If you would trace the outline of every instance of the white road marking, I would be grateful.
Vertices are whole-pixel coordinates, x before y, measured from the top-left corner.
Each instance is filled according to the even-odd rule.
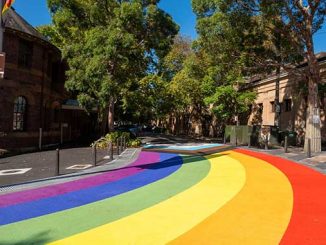
[[[22,169],[14,169],[0,170],[0,176],[16,175],[19,175],[24,174],[32,169],[33,168],[24,168]]]

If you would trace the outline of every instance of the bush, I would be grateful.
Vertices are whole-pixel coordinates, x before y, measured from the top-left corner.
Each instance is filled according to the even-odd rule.
[[[137,139],[132,139],[131,134],[128,132],[115,131],[106,135],[106,136],[102,138],[97,141],[97,147],[101,149],[104,149],[108,147],[108,143],[109,141],[113,142],[113,145],[116,145],[117,141],[117,139],[121,137],[125,137],[127,145],[127,146],[132,147],[139,147],[141,144],[141,140],[136,138]],[[91,146],[94,146],[95,142],[94,143],[93,142]]]
[[[131,147],[135,148],[140,147],[141,143],[142,143],[140,139],[133,139],[135,140],[131,140],[128,142],[128,146]]]

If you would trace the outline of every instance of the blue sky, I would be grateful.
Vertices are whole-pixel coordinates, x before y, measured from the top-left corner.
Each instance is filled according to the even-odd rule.
[[[170,14],[174,19],[181,27],[181,34],[190,37],[195,40],[196,34],[195,26],[196,20],[195,16],[192,11],[191,4],[191,0],[161,0],[160,7]],[[16,0],[13,6],[16,10],[19,13],[30,23],[35,26],[51,23],[51,19],[47,7],[46,0]],[[326,23],[322,29],[315,36],[315,51],[317,52],[326,51]]]

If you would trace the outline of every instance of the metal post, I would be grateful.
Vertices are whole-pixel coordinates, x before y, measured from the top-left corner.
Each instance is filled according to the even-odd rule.
[[[42,142],[43,132],[42,128],[39,128],[39,150],[42,150]]]
[[[118,137],[116,143],[117,153],[118,157],[120,154],[119,141],[120,141]]]
[[[308,147],[307,152],[307,157],[310,158],[312,157],[311,150],[311,139],[308,139],[308,145],[307,149]]]
[[[265,144],[265,150],[268,150],[268,139],[266,137]]]
[[[59,176],[60,172],[60,150],[58,149],[56,149],[56,163],[55,172],[56,176]]]
[[[113,144],[111,140],[109,143],[109,160],[112,161],[114,159],[113,154]]]
[[[63,144],[63,125],[61,122],[60,127],[60,144]]]
[[[223,143],[226,144],[226,134],[224,132],[224,136]]]
[[[93,146],[93,162],[94,166],[96,166],[97,158],[97,153],[96,142]]]
[[[5,29],[3,21],[3,15],[0,11],[0,52],[3,52],[3,47],[4,33],[4,29]],[[4,0],[0,0],[0,5],[1,11],[2,11],[4,4]]]
[[[121,137],[120,140],[120,152],[122,155],[123,151],[123,137]]]
[[[285,136],[284,147],[285,154],[286,153],[288,153],[288,136]]]
[[[248,148],[252,147],[251,146],[251,134],[249,134],[248,137]]]

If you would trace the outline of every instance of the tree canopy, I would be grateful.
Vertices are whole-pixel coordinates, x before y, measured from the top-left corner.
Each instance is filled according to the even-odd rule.
[[[66,85],[69,90],[77,94],[78,101],[84,108],[89,109],[97,106],[104,116],[108,112],[108,108],[113,106],[123,96],[123,92],[136,81],[147,75],[168,52],[174,37],[178,31],[178,27],[174,22],[171,17],[157,6],[159,1],[155,0],[146,1],[142,0],[100,0],[95,2],[87,0],[48,0],[48,5],[51,11],[54,25],[50,27],[42,27],[43,32],[62,47],[64,58],[68,61],[69,68]],[[110,130],[113,126],[112,114],[110,118]]]

